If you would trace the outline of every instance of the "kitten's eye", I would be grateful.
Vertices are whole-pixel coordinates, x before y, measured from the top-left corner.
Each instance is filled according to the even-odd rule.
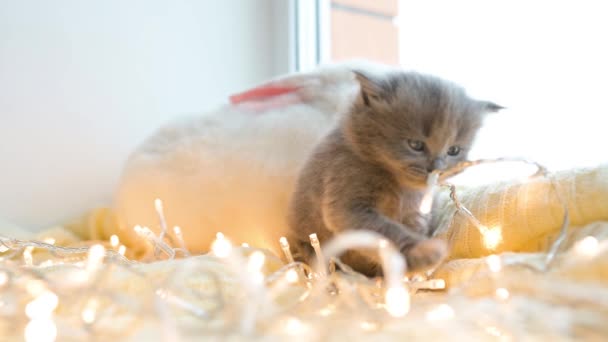
[[[424,146],[425,146],[423,142],[416,140],[408,140],[408,144],[410,148],[414,150],[419,152],[424,150]]]
[[[461,148],[457,146],[452,146],[448,149],[447,154],[451,156],[456,156],[461,152]]]

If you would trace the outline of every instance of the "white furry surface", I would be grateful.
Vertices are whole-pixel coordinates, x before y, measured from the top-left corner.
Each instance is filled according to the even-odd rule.
[[[189,250],[200,252],[206,251],[219,230],[236,243],[246,242],[259,247],[278,251],[278,239],[286,229],[285,215],[298,170],[319,139],[330,129],[349,104],[358,87],[349,69],[343,66],[336,66],[307,74],[296,74],[273,80],[271,84],[295,86],[300,88],[295,94],[283,95],[284,101],[273,99],[274,107],[263,110],[264,102],[227,105],[199,117],[188,118],[166,125],[148,139],[132,154],[127,163],[115,199],[115,208],[122,227],[129,232],[136,225],[148,226],[155,231],[159,230],[157,217],[154,210],[154,199],[159,198],[163,201],[165,214],[170,227],[181,226]],[[276,103],[282,103],[277,109]]]

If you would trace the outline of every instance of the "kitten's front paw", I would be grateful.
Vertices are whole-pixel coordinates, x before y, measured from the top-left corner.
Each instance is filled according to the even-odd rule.
[[[447,256],[448,250],[447,245],[443,240],[437,239],[428,239],[420,242],[407,251],[405,255],[407,263],[407,272],[417,272],[427,270],[435,267]]]

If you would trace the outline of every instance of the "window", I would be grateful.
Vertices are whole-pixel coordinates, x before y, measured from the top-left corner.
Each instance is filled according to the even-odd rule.
[[[316,13],[326,13],[316,17],[319,41],[317,54],[319,62],[338,61],[353,58],[365,58],[433,74],[461,83],[473,96],[493,101],[508,108],[501,113],[490,117],[481,133],[471,157],[517,156],[530,158],[555,169],[597,165],[607,161],[604,118],[608,116],[605,103],[606,84],[608,77],[608,49],[604,43],[608,25],[603,1],[532,1],[464,0],[460,1],[438,0],[421,1],[411,0],[366,1],[362,0],[315,1]]]

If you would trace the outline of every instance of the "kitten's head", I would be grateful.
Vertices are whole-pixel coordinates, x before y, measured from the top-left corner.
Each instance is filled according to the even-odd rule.
[[[401,184],[412,187],[424,187],[429,173],[437,169],[444,169],[466,159],[476,134],[481,126],[486,113],[499,111],[502,107],[490,102],[480,101],[470,98],[460,86],[432,76],[411,72],[392,72],[380,77],[370,76],[360,72],[354,72],[361,88],[360,93],[344,123],[344,134],[355,151],[365,159],[378,163],[391,172]]]

